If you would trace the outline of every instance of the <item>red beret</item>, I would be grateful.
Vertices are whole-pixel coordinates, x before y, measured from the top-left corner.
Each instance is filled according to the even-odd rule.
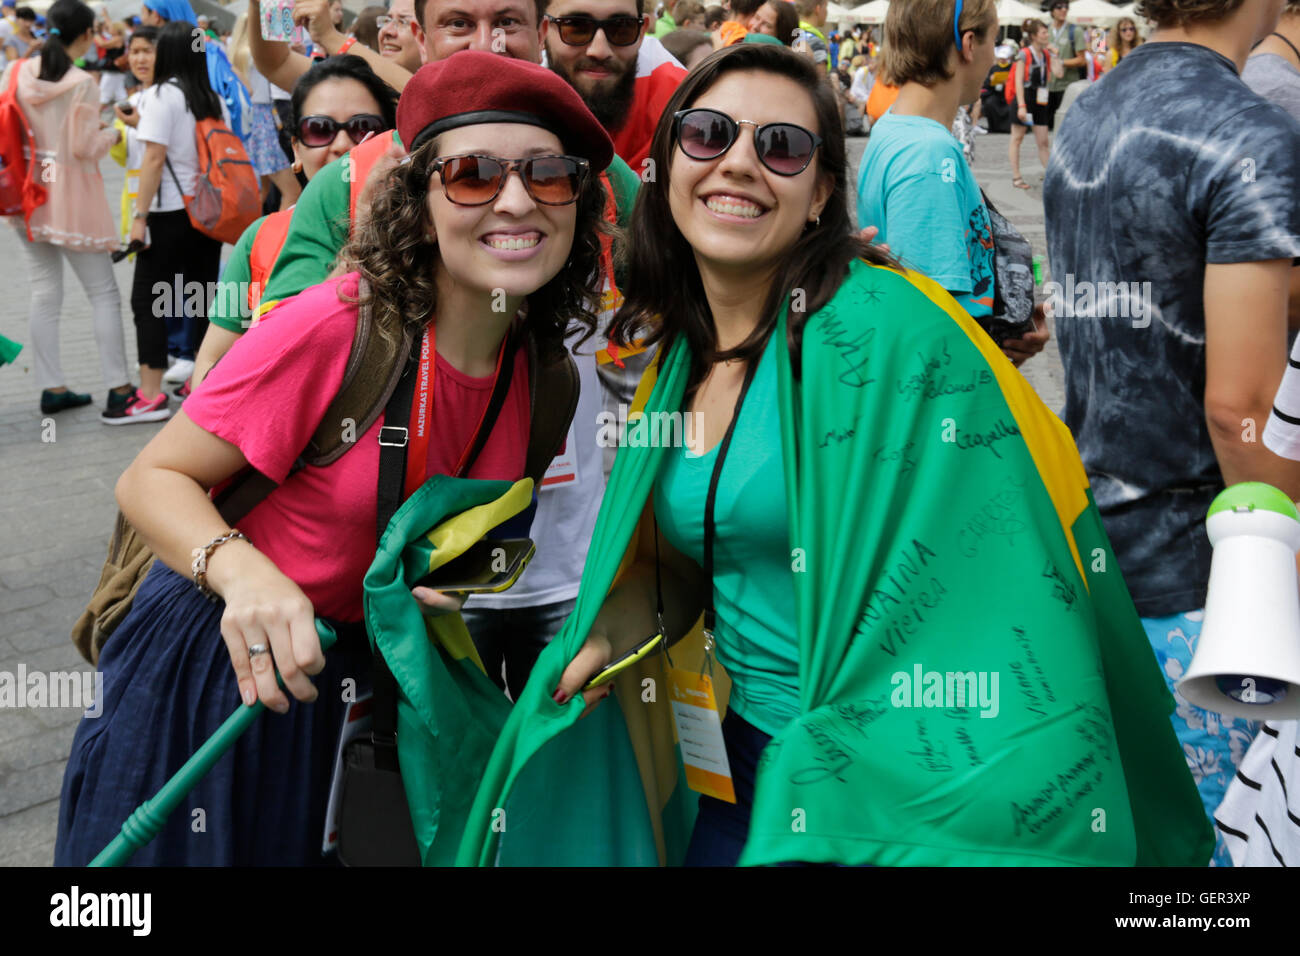
[[[412,153],[434,136],[451,129],[476,124],[509,122],[535,125],[555,133],[569,153],[588,159],[595,171],[606,169],[613,157],[613,144],[607,132],[592,114],[574,88],[555,73],[541,65],[484,51],[462,50],[445,59],[422,66],[402,90],[397,112],[397,130],[405,147]]]

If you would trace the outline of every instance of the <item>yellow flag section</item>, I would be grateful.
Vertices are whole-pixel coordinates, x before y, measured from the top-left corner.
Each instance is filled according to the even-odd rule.
[[[431,573],[462,554],[504,521],[524,510],[531,502],[533,483],[529,477],[514,483],[506,494],[495,500],[469,509],[432,529],[425,537],[431,549],[422,575]],[[485,669],[461,616],[457,613],[426,618],[428,633],[456,660],[468,659],[481,670]]]

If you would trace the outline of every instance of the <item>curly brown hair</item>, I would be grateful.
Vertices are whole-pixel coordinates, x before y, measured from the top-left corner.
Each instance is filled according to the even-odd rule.
[[[1224,19],[1233,14],[1244,4],[1245,0],[1139,0],[1136,11],[1137,15],[1147,18],[1159,27],[1182,27],[1194,22],[1213,21]]]
[[[391,341],[400,342],[408,329],[416,336],[437,312],[435,275],[439,254],[437,245],[426,238],[432,226],[426,200],[439,141],[436,137],[390,171],[371,203],[369,213],[339,256],[344,269],[359,272],[369,285],[369,293],[356,299],[345,298],[341,285],[338,293],[344,301],[371,305],[377,331]],[[565,266],[547,283],[527,297],[527,327],[542,357],[553,358],[565,349],[565,338],[576,323],[585,333],[575,347],[593,336],[597,322],[594,310],[601,293],[601,236],[614,232],[603,216],[606,197],[600,175],[589,173],[579,194],[572,252]]]

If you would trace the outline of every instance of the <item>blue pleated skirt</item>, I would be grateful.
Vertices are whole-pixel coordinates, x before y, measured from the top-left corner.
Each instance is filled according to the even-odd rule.
[[[207,601],[191,582],[157,561],[139,589],[131,611],[104,646],[98,668],[103,674],[103,705],[100,717],[84,717],[77,728],[63,782],[54,864],[85,866],[114,838],[129,815],[161,787],[242,702],[219,624],[225,604]],[[157,837],[133,856],[132,865],[220,866],[241,865],[311,865],[334,862],[321,852],[329,785],[346,701],[344,679],[352,678],[358,688],[369,686],[369,650],[363,634],[355,627],[341,632],[339,641],[326,655],[326,668],[313,678],[320,696],[308,705],[292,698],[285,716],[267,710],[214,767],[174,813]]]

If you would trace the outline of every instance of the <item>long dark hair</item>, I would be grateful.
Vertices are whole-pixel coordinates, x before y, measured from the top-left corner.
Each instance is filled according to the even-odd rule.
[[[380,114],[384,120],[386,129],[395,128],[398,93],[378,76],[363,58],[349,54],[329,56],[316,63],[296,81],[291,96],[291,132],[296,138],[298,125],[303,116],[303,108],[306,98],[315,87],[326,80],[339,79],[353,80],[365,86],[380,107]]]
[[[431,187],[431,165],[438,156],[439,137],[434,138],[389,172],[382,189],[377,191],[367,216],[339,257],[346,269],[359,271],[371,286],[369,296],[359,301],[369,302],[377,329],[392,341],[400,341],[405,329],[417,334],[437,312],[435,269],[439,255],[438,247],[426,239],[431,225],[426,195]],[[600,237],[610,231],[603,218],[605,193],[598,174],[591,172],[578,198],[573,245],[568,263],[546,284],[527,297],[527,326],[544,361],[550,362],[563,352],[571,323],[582,327],[584,343],[594,332],[597,324],[593,308],[600,298]]]
[[[74,64],[67,51],[66,44],[71,43],[94,27],[95,15],[92,9],[80,0],[57,0],[47,11],[46,17],[50,28],[40,55],[39,79],[53,81],[61,80]]]
[[[196,27],[181,21],[170,21],[160,28],[158,34],[154,77],[156,87],[175,79],[182,90],[189,112],[198,120],[223,117],[221,101],[210,84],[203,38]]]
[[[845,140],[837,100],[824,74],[809,58],[774,44],[740,44],[715,52],[689,73],[663,111],[649,152],[658,176],[640,188],[622,254],[628,278],[621,287],[625,300],[615,317],[611,337],[617,344],[627,346],[636,338],[659,344],[664,355],[679,336],[684,336],[692,352],[691,389],[714,362],[732,359],[752,360],[759,355],[783,303],[790,300],[793,289],[804,290],[802,308],[788,312],[789,344],[797,376],[804,321],[830,301],[845,277],[849,263],[860,257],[875,264],[897,265],[894,259],[857,236],[849,215]],[[673,219],[669,201],[669,173],[674,147],[673,113],[689,107],[727,72],[758,70],[790,78],[806,90],[814,105],[822,140],[809,173],[829,178],[833,187],[817,226],[807,228],[790,249],[783,252],[757,328],[746,340],[730,350],[718,351],[716,331],[693,251]]]
[[[782,41],[787,47],[792,46],[795,32],[799,29],[799,17],[792,4],[786,0],[768,0],[768,5],[773,7],[776,17],[776,37]]]

